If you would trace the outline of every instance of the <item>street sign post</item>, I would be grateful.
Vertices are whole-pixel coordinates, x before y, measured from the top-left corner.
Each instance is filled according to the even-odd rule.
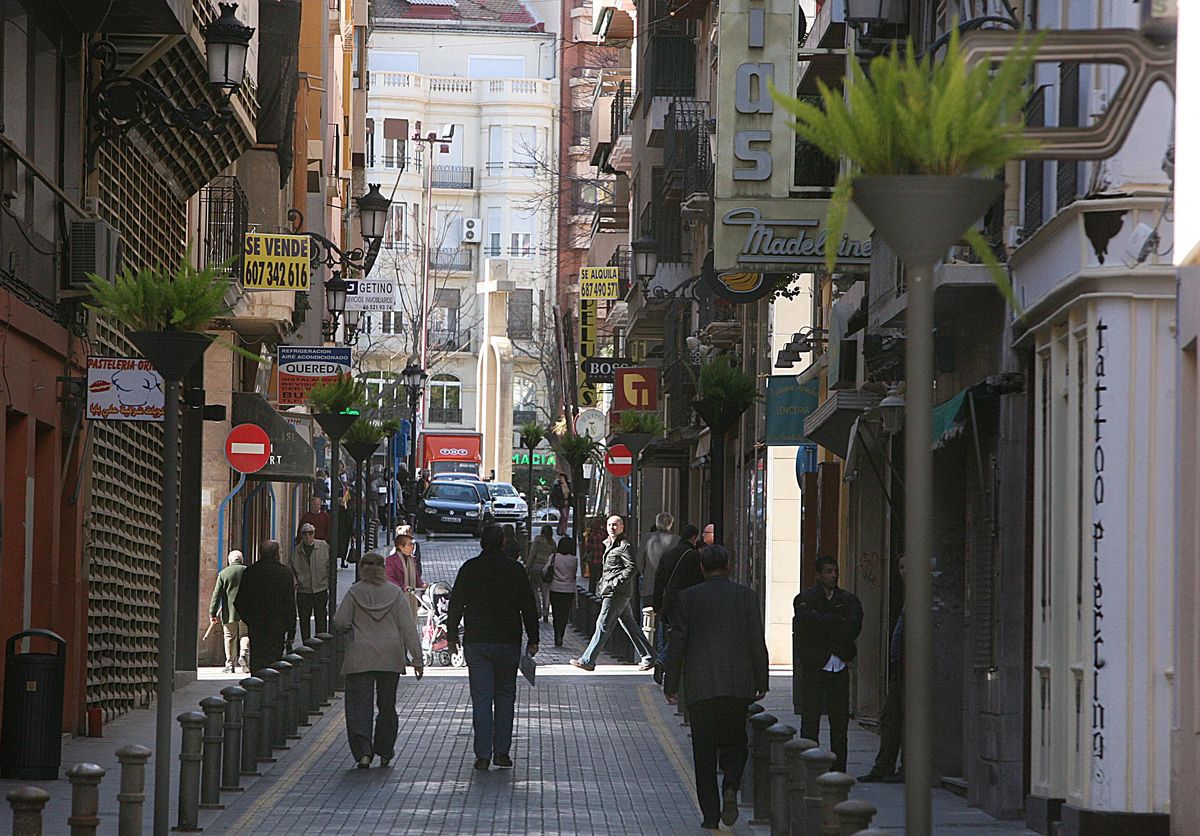
[[[249,474],[259,471],[271,460],[271,441],[265,430],[254,424],[241,424],[233,428],[228,434],[225,445],[226,458],[232,468],[237,472]]]
[[[631,450],[623,444],[613,444],[608,450],[605,456],[605,467],[610,474],[617,477],[626,477],[632,475],[633,455]]]

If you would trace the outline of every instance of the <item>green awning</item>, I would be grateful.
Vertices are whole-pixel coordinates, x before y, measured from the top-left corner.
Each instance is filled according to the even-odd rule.
[[[973,387],[968,387],[948,401],[934,407],[932,419],[932,433],[931,442],[933,450],[940,449],[958,437],[962,432],[969,414],[969,407],[967,403],[968,395]]]

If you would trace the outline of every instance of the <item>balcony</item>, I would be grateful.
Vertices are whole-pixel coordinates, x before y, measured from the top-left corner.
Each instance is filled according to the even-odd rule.
[[[427,420],[431,423],[461,424],[463,421],[463,413],[461,407],[430,406],[428,410]]]
[[[474,168],[467,166],[444,166],[434,165],[431,177],[431,184],[433,188],[452,189],[463,189],[468,190],[474,188]]]
[[[472,350],[472,333],[468,330],[462,330],[456,327],[452,328],[439,328],[435,327],[430,329],[428,337],[430,350],[458,353],[464,352],[469,354]]]
[[[637,14],[634,0],[593,0],[592,9],[593,33],[598,36],[600,44],[631,41],[635,36],[635,21]]]
[[[663,34],[652,37],[646,51],[647,78],[641,90],[643,112],[646,118],[646,144],[650,147],[662,147],[666,114],[669,106],[676,99],[693,99],[695,95],[695,72],[696,46],[692,37],[686,34],[674,35]]]
[[[384,169],[393,170],[399,169],[407,173],[421,173],[423,169],[422,156],[411,156],[407,157],[382,155],[377,157],[373,154],[368,154],[368,167],[375,168],[378,159],[378,165]]]
[[[430,265],[432,269],[456,272],[468,272],[472,270],[473,261],[470,249],[461,246],[453,248],[438,248],[430,250]]]
[[[801,191],[829,192],[836,182],[839,166],[838,161],[829,157],[818,148],[797,135],[795,142],[794,186]],[[812,99],[817,97],[804,97]]]
[[[370,87],[373,96],[381,95],[389,98],[412,99],[426,102],[435,100],[439,103],[450,102],[472,103],[477,104],[494,103],[498,100],[545,101],[550,97],[552,86],[550,81],[539,79],[482,79],[436,76],[407,72],[370,72]]]
[[[680,201],[682,213],[690,216],[706,215],[712,205],[713,163],[712,159],[708,103],[691,99],[678,99],[669,105],[664,128],[664,143],[663,198],[669,201]]]

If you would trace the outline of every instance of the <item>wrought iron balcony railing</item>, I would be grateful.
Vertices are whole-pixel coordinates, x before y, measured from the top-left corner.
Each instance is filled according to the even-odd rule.
[[[461,407],[453,407],[431,406],[430,405],[427,418],[430,423],[438,423],[461,424],[463,420],[463,413]]]
[[[685,199],[692,194],[710,194],[713,174],[710,144],[709,110],[708,102],[682,98],[675,100],[669,105],[664,125],[664,188],[678,199]]]
[[[454,248],[438,248],[430,251],[430,264],[433,269],[464,272],[472,270],[472,263],[471,250],[465,247],[458,247]]]
[[[446,166],[434,165],[431,181],[434,188],[458,189],[474,189],[474,168],[467,166]]]

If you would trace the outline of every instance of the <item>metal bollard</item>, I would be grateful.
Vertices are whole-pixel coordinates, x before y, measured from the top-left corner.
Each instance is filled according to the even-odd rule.
[[[802,758],[803,753],[818,746],[815,741],[797,737],[785,743],[783,748],[788,772],[787,788],[789,816],[789,832],[795,836],[804,836],[805,779],[806,775]]]
[[[818,747],[805,752],[800,756],[805,772],[805,793],[803,807],[802,832],[806,836],[816,836],[820,833],[821,821],[821,799],[816,780],[822,775],[830,771],[837,758],[834,754]]]
[[[299,737],[295,723],[294,701],[292,685],[295,668],[285,660],[280,660],[271,666],[280,674],[276,703],[276,716],[283,731],[284,740],[295,739]],[[277,731],[276,740],[279,740]]]
[[[200,807],[204,809],[223,809],[224,805],[220,803],[220,792],[225,713],[228,707],[226,701],[219,697],[212,696],[199,701],[205,717],[203,744]]]
[[[769,814],[772,836],[787,836],[789,828],[787,784],[788,772],[783,746],[797,734],[795,728],[779,722],[768,727],[765,733],[769,748],[769,764],[768,768],[769,782]]]
[[[833,808],[839,824],[839,836],[853,836],[861,831],[869,830],[873,817],[877,811],[875,806],[865,801],[858,799],[849,799],[838,804]]]
[[[260,744],[258,761],[274,762],[272,751],[278,748],[288,748],[279,718],[278,703],[280,676],[279,672],[272,668],[265,668],[255,675],[264,681],[262,718]]]
[[[850,791],[856,780],[851,776],[842,772],[828,772],[818,777],[816,782],[821,798],[821,828],[818,832],[823,836],[839,836],[840,830],[837,816],[834,811],[835,807],[848,799]]]
[[[99,786],[106,773],[105,769],[96,764],[80,763],[67,770],[66,775],[71,785],[71,813],[68,819],[71,836],[95,836],[99,823]]]
[[[334,666],[336,652],[334,635],[330,633],[320,633],[315,636],[323,643],[319,649],[322,672],[322,706],[331,704],[334,696],[335,677]]]
[[[120,790],[117,797],[119,806],[118,823],[118,836],[141,836],[142,832],[144,804],[146,799],[145,790],[145,780],[146,764],[152,753],[147,747],[131,744],[118,749],[116,754],[121,766]]]
[[[752,824],[764,824],[769,822],[769,794],[770,790],[769,777],[769,751],[767,739],[765,735],[766,729],[777,722],[777,718],[771,714],[762,712],[751,717],[749,721],[752,729],[751,740],[751,757],[755,779],[753,785],[753,811]]]
[[[242,776],[255,776],[261,774],[257,769],[258,757],[261,749],[264,730],[264,722],[262,701],[265,682],[257,677],[249,677],[240,681],[240,686],[246,691],[243,703],[243,727],[240,771]],[[268,737],[266,745],[270,746]]]
[[[46,791],[38,787],[24,786],[10,791],[6,797],[12,810],[13,836],[42,836],[42,811],[51,796]]]
[[[293,653],[288,655],[285,659],[294,665],[296,671],[294,675],[297,680],[297,699],[294,708],[297,720],[298,726],[310,726],[311,679],[312,675],[311,664],[312,650],[306,647],[297,647]]]
[[[303,692],[304,678],[303,680],[304,659],[293,652],[286,655],[283,660],[292,665],[290,689],[292,715],[290,721],[293,734],[298,737],[300,726],[308,725],[307,704],[307,697]]]
[[[220,789],[224,791],[241,791],[240,782],[240,771],[244,729],[244,701],[247,692],[244,688],[235,685],[226,687],[220,692],[227,704],[224,723],[224,738],[222,748],[222,771]]]
[[[747,762],[739,792],[742,799],[748,802],[753,798],[753,759],[748,757]],[[765,710],[759,703],[753,703],[748,706],[747,713],[746,732],[748,741],[752,739],[752,728],[749,722],[752,716],[761,713]]]
[[[315,652],[312,661],[312,685],[310,709],[314,713],[319,713],[326,702],[324,643],[319,637],[313,636],[305,644]]]
[[[203,713],[193,711],[181,713],[177,718],[182,728],[182,742],[179,758],[180,762],[178,798],[178,816],[176,830],[186,832],[195,832],[200,830],[198,824],[201,775],[202,745],[206,717]]]
[[[305,709],[306,715],[321,714],[319,687],[320,673],[318,653],[315,648],[306,645],[295,648],[295,653],[304,660],[302,692],[306,695]]]

